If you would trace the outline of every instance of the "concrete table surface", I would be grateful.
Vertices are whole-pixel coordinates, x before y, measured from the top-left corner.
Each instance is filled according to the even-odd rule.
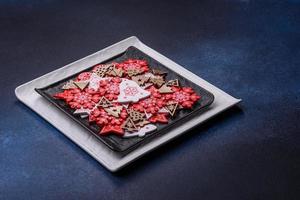
[[[300,171],[300,99],[300,52],[299,48],[300,34],[300,2],[296,0],[282,1],[254,1],[248,0],[208,1],[68,1],[48,0],[38,1],[22,0],[0,1],[0,95],[0,199],[196,199],[299,199]],[[148,45],[225,91],[243,100],[241,105],[232,109],[196,128],[183,136],[155,151],[115,174],[108,171],[49,124],[17,100],[14,94],[14,87],[94,52],[131,35],[136,35]]]

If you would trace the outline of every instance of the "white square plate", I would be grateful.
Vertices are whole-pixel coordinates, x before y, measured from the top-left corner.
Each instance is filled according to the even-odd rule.
[[[70,139],[78,145],[108,169],[113,172],[117,171],[126,165],[163,144],[180,135],[197,125],[240,102],[241,100],[233,97],[209,83],[202,79],[196,75],[145,45],[136,37],[132,36],[124,40],[95,53],[42,76],[17,87],[15,93],[18,99],[37,113],[54,126]],[[187,79],[202,87],[210,92],[214,95],[215,99],[213,103],[208,110],[203,113],[180,125],[161,136],[155,138],[150,142],[143,145],[128,154],[123,156],[113,151],[82,127],[37,93],[34,89],[43,87],[72,75],[117,55],[123,52],[130,46],[134,46],[156,60],[172,70],[180,74]]]

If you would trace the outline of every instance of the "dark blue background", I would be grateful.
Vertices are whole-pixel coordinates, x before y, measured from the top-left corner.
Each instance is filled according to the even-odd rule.
[[[300,2],[296,0],[282,1],[221,0],[217,1],[121,1],[28,1],[24,0],[4,1],[0,2],[0,187],[0,199],[131,199],[299,199],[300,173],[300,135],[299,131],[300,105],[300,69]],[[53,127],[17,100],[14,94],[14,88],[21,84],[119,41],[134,34],[151,47],[188,68],[193,72],[231,94],[244,100],[241,105],[211,120],[207,123],[194,129],[184,136],[141,159],[117,174],[112,174]]]

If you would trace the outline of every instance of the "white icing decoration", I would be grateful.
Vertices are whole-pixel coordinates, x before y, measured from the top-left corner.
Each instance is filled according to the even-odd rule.
[[[99,82],[102,80],[105,80],[109,78],[103,78],[98,76],[97,74],[93,73],[92,74],[89,80],[89,84],[88,88],[96,90],[98,90],[99,86]]]
[[[131,80],[125,79],[123,79],[119,86],[120,90],[120,93],[118,97],[118,102],[122,103],[137,102],[141,99],[145,98],[149,96],[150,96],[150,92],[143,89],[135,82]]]
[[[152,117],[152,114],[150,113],[146,113],[148,112],[144,111],[146,118],[148,119]]]
[[[166,108],[162,108],[157,112],[160,113],[169,113],[169,112]]]
[[[155,75],[151,73],[147,73],[143,75],[146,77],[152,78],[156,76]]]
[[[85,116],[83,115],[89,115],[91,111],[92,110],[88,109],[80,108],[81,109],[76,109],[73,114],[77,114]]]
[[[138,130],[139,131],[133,132],[124,132],[126,133],[122,136],[126,138],[138,136],[141,137],[145,136],[145,134],[146,134],[153,131],[157,129],[158,128],[154,125],[152,124],[148,124],[146,125]]]
[[[90,115],[85,114],[84,115],[80,115],[81,118],[86,118]]]

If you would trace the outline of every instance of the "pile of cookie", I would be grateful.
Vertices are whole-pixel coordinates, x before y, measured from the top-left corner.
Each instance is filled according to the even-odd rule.
[[[167,123],[171,117],[176,117],[176,113],[181,109],[192,109],[194,104],[201,98],[196,94],[192,88],[180,86],[179,80],[166,80],[166,72],[156,69],[151,69],[145,60],[133,59],[129,59],[119,63],[101,64],[94,66],[91,71],[81,73],[73,80],[68,81],[66,84],[62,85],[62,91],[54,95],[54,98],[65,101],[67,105],[74,109],[74,115],[78,115],[83,118],[88,118],[90,123],[95,123],[101,128],[100,135],[115,134],[124,137],[130,137],[139,136],[141,137],[157,128],[156,123]]]

